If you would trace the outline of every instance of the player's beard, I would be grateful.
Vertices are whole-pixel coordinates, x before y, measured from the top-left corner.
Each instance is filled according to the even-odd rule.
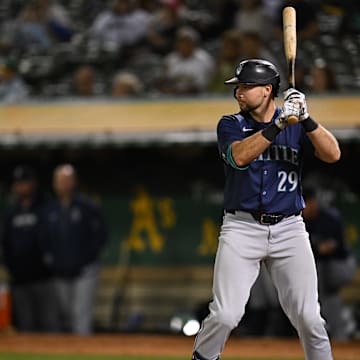
[[[252,112],[259,108],[262,104],[263,103],[255,104],[249,104],[242,101],[238,101],[240,109],[243,112],[251,113]]]

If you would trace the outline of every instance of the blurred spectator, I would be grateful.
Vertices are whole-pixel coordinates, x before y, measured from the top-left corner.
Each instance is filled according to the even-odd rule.
[[[44,202],[39,190],[37,178],[34,169],[25,165],[20,165],[14,169],[12,181],[12,192],[15,200],[6,209],[2,235],[2,242],[4,262],[10,276],[10,283],[13,317],[13,324],[16,330],[23,332],[43,332],[56,331],[56,323],[53,310],[54,301],[51,289],[50,274],[45,265],[41,246],[42,242],[40,237]]]
[[[311,66],[310,71],[308,82],[309,89],[311,92],[318,93],[330,92],[339,90],[334,72],[332,70],[329,65],[325,61],[325,60],[321,58],[317,58]]]
[[[203,92],[207,90],[213,72],[215,68],[215,62],[212,56],[204,49],[199,47],[199,35],[196,30],[188,26],[184,26],[177,31],[176,40],[176,49],[166,56],[164,62],[164,76],[160,85],[160,89],[163,93],[170,94],[194,94]]]
[[[142,9],[137,8],[133,9],[131,0],[112,0],[110,3],[110,7],[99,14],[95,19],[90,29],[89,34],[90,38],[98,43],[102,49],[111,53],[121,53],[128,46],[133,46],[145,39],[152,16],[152,15]]]
[[[53,40],[62,42],[70,41],[74,31],[74,27],[67,9],[56,0],[35,0],[34,3],[36,4],[38,13],[40,18],[46,25],[48,30],[49,30]]]
[[[48,52],[53,45],[53,41],[40,11],[36,1],[27,2],[16,20],[16,32],[15,39],[17,46],[26,52],[35,53]]]
[[[345,1],[341,0],[322,0],[318,1],[319,5],[318,22],[320,30],[322,34],[341,35],[351,35],[360,34],[360,8],[357,1],[353,0],[349,0]]]
[[[182,20],[184,25],[187,25],[195,29],[200,35],[203,40],[211,40],[213,36],[219,32],[215,29],[216,23],[216,18],[218,15],[216,9],[212,3],[203,1],[193,2],[181,0],[170,0],[170,2],[177,4],[179,14]]]
[[[0,103],[4,103],[11,104],[15,103],[20,102],[28,98],[29,93],[29,89],[25,82],[22,78],[18,73],[18,67],[17,60],[10,58],[5,61],[5,63],[0,65]]]
[[[100,263],[101,252],[107,239],[107,231],[101,210],[97,205],[84,195],[76,191],[77,180],[75,170],[70,164],[64,164],[57,167],[54,171],[53,184],[56,197],[49,205],[46,210],[45,234],[46,238],[46,261],[54,276],[54,289],[59,305],[57,309],[62,330],[81,335],[91,334],[95,299]]]
[[[0,23],[0,53],[2,57],[8,56],[12,54],[13,53],[19,53],[20,51],[20,45],[16,40],[16,25],[14,20],[12,19],[8,19]]]
[[[23,2],[22,6],[13,18],[8,18],[1,24],[0,49],[1,53],[9,54],[13,53],[18,54],[26,53],[35,54],[39,54],[49,53],[57,42],[65,41],[69,41],[74,31],[66,8],[57,2],[49,0],[30,0],[32,1]]]
[[[355,275],[356,269],[356,259],[352,252],[346,244],[344,229],[344,220],[339,210],[334,206],[325,202],[322,204],[318,194],[314,188],[304,188],[304,197],[306,204],[303,214],[306,227],[308,231],[316,262],[318,274],[319,290],[319,298],[322,308],[322,314],[327,322],[329,332],[332,339],[337,340],[344,340],[349,339],[353,330],[344,315],[344,305],[341,298],[340,292],[342,288],[351,282]]]
[[[217,19],[219,32],[221,33],[234,27],[234,18],[239,6],[238,0],[223,0],[218,3],[218,7],[216,12],[217,14]]]
[[[242,54],[241,53],[242,48],[241,43],[241,36],[240,32],[234,29],[230,29],[225,31],[222,35],[221,39],[222,41],[218,53],[216,61],[216,68],[214,72],[210,86],[210,91],[218,93],[228,93],[228,86],[224,84],[224,79],[230,78],[239,62]]]
[[[179,1],[174,0],[170,1],[161,0],[160,3],[162,4],[158,10],[154,15],[153,19],[150,23],[147,35],[147,42],[150,47],[151,51],[156,54],[165,55],[174,49],[174,38],[176,37],[176,33],[182,22],[178,9],[179,7]]]
[[[264,9],[273,22],[276,20],[278,15],[277,12],[281,3],[282,3],[282,0],[263,0]]]
[[[272,37],[274,24],[272,19],[269,16],[263,4],[263,0],[240,0],[240,6],[235,16],[234,27],[241,32],[247,32],[256,33],[261,39],[265,40],[269,40],[270,37]]]
[[[100,79],[100,75],[96,71],[94,67],[90,65],[85,64],[79,66],[75,71],[73,75],[72,83],[72,87],[71,91],[73,95],[81,97],[89,97],[103,94],[105,85]]]
[[[276,12],[277,18],[274,25],[275,35],[277,38],[282,39],[283,35],[283,31],[282,12],[283,8],[287,6],[291,6],[295,8],[296,12],[296,16],[297,36],[299,41],[310,39],[315,39],[319,33],[319,29],[317,20],[317,16],[319,11],[318,7],[313,4],[315,3],[305,0],[283,0],[280,5]]]
[[[87,65],[84,65],[79,67],[76,71],[74,75],[73,82],[75,95],[84,96],[91,96],[95,94],[94,85],[95,87],[95,77],[94,70],[91,66]]]
[[[133,73],[124,71],[121,71],[114,75],[111,92],[111,95],[116,97],[131,96],[137,96],[141,94],[143,90],[143,85],[140,79]]]
[[[317,18],[318,18],[318,23],[319,29],[322,34],[331,34],[335,35],[339,34],[342,23],[346,13],[346,3],[349,1],[335,0],[322,0],[319,4],[319,10]]]

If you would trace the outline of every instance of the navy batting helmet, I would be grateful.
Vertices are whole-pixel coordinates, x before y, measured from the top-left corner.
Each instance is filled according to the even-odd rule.
[[[247,60],[241,61],[235,70],[235,77],[225,81],[225,84],[233,84],[262,85],[273,84],[273,92],[274,96],[277,96],[279,88],[280,82],[280,76],[278,71],[276,67],[270,62],[265,60],[255,59],[251,59]]]

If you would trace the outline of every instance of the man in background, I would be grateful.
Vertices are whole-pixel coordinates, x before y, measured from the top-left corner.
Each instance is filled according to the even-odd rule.
[[[200,46],[200,34],[194,28],[187,26],[183,26],[177,30],[174,50],[167,55],[164,60],[163,78],[160,80],[159,89],[162,93],[174,95],[187,95],[198,94],[207,91],[212,74],[215,69],[215,61],[212,55],[205,49]]]
[[[12,178],[12,186],[13,202],[7,206],[2,233],[2,246],[4,262],[10,277],[10,286],[13,314],[12,322],[16,330],[23,332],[43,332],[56,331],[56,323],[52,309],[54,302],[51,289],[50,274],[43,261],[43,253],[41,247],[40,232],[44,202],[39,192],[37,179],[34,169],[25,165],[15,167]]]
[[[57,312],[61,330],[80,335],[89,335],[92,331],[93,315],[98,276],[100,265],[100,255],[107,238],[107,231],[101,210],[92,200],[77,191],[77,177],[74,167],[69,164],[63,164],[56,167],[53,177],[53,186],[55,194],[55,198],[47,208],[45,229],[46,249],[46,261],[54,276],[54,289],[58,303]]]
[[[318,275],[319,293],[319,298],[322,308],[322,313],[327,323],[328,329],[330,336],[333,340],[347,340],[351,337],[352,327],[352,321],[345,316],[345,307],[340,294],[341,289],[352,281],[355,275],[356,269],[356,262],[355,257],[346,242],[343,217],[339,210],[332,204],[320,200],[318,192],[313,188],[304,188],[304,197],[306,206],[303,212],[303,217],[308,231],[316,262]]]

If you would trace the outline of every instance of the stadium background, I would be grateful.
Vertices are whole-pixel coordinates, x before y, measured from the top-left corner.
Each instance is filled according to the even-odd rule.
[[[103,255],[104,264],[96,309],[96,328],[98,332],[170,332],[169,323],[173,315],[193,316],[201,305],[209,300],[212,265],[216,248],[216,237],[221,217],[222,189],[222,165],[218,157],[215,134],[216,122],[222,114],[237,110],[231,95],[202,94],[196,99],[184,96],[173,97],[145,96],[141,98],[114,100],[103,95],[99,98],[88,100],[72,98],[70,94],[57,93],[69,79],[59,76],[58,70],[79,62],[79,54],[69,53],[69,48],[64,45],[51,54],[23,54],[21,61],[27,65],[22,75],[32,88],[31,98],[21,104],[1,105],[0,110],[1,207],[8,199],[11,170],[19,163],[30,163],[38,170],[43,188],[51,193],[51,174],[56,164],[69,161],[78,169],[81,189],[90,194],[102,204],[111,233],[110,241]],[[303,178],[327,190],[344,213],[347,225],[347,239],[360,260],[360,228],[359,179],[354,172],[360,155],[359,108],[360,73],[359,62],[360,34],[348,33],[340,36],[327,32],[313,40],[298,44],[304,60],[316,58],[319,54],[332,64],[341,87],[336,93],[308,94],[309,106],[314,116],[335,133],[339,139],[343,154],[341,162],[332,166],[323,165],[308,154]],[[103,5],[95,1],[61,1],[70,9],[80,28],[90,21]],[[357,278],[344,292],[344,298],[356,313],[360,314],[360,273]],[[20,2],[1,1],[1,18],[6,19]],[[209,2],[206,7],[201,1],[189,1],[187,5],[195,10],[213,10],[214,2]],[[98,68],[109,69],[109,64],[100,55],[91,54]],[[149,72],[146,61],[135,65],[139,75],[146,77]],[[281,43],[275,41],[269,44],[283,63]],[[212,40],[204,43],[210,49],[216,48],[216,41]],[[2,270],[1,279],[6,282],[6,273]],[[57,65],[53,68],[48,66],[50,60]]]

